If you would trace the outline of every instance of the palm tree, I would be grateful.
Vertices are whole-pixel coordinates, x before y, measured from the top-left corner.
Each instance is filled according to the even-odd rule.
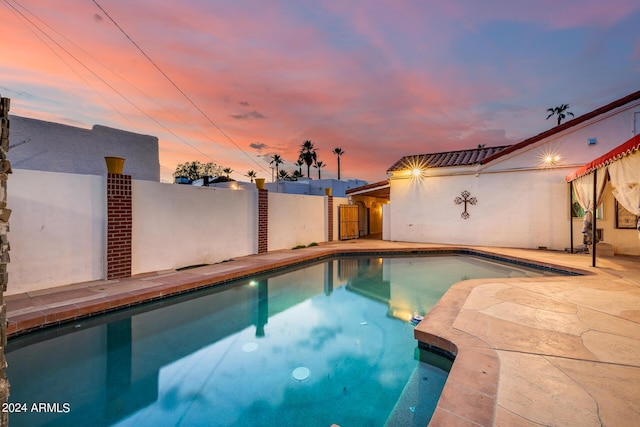
[[[228,167],[223,169],[223,173],[225,173],[227,177],[228,178],[230,174],[231,173],[233,172],[232,168]]]
[[[254,182],[254,178],[258,177],[256,171],[252,170],[249,170],[245,176],[250,177],[252,183]]]
[[[337,158],[338,170],[338,180],[340,180],[340,175],[341,177],[340,170],[340,156],[346,153],[341,149],[342,148],[337,147],[333,150],[333,154],[336,154]]]
[[[313,144],[310,140],[306,140],[301,146],[299,160],[302,160],[307,166],[307,177],[310,177],[310,168],[313,163],[317,160],[317,155],[316,150]]]
[[[299,177],[300,178],[304,176],[301,171],[302,170],[294,170],[292,174],[291,175],[291,179],[297,181]]]
[[[566,119],[566,115],[571,115],[569,116],[574,117],[574,113],[567,111],[569,107],[569,104],[562,104],[558,107],[550,108],[546,109],[549,114],[546,119],[548,119],[554,115],[557,115],[557,124],[560,125],[562,120]]]
[[[321,177],[321,168],[325,167],[326,165],[321,161],[316,161],[314,165],[314,167],[318,169],[318,178],[320,181]]]
[[[282,180],[288,180],[290,177],[289,173],[285,170],[280,170],[278,174],[278,178]]]
[[[302,167],[305,163],[300,157],[295,164],[297,166],[298,166],[299,173],[299,177],[303,177],[304,176],[302,173]]]
[[[278,178],[279,174],[279,164],[285,163],[284,162],[280,155],[276,154],[275,153],[272,157],[272,159],[269,164],[275,164],[276,172],[276,178]]]

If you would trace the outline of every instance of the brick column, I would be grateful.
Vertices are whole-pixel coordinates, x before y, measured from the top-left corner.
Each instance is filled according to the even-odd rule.
[[[328,241],[330,242],[334,240],[333,236],[334,220],[333,200],[333,196],[328,196],[328,210],[327,214],[328,222]]]
[[[266,253],[268,250],[268,190],[262,189],[258,189],[258,254]]]
[[[113,174],[107,174],[107,279],[114,279],[127,277],[131,277],[131,260],[132,254],[131,250],[132,230],[132,205],[131,176],[127,175]]]
[[[0,406],[8,402],[9,392],[9,382],[6,376],[5,368],[6,368],[5,352],[6,344],[6,331],[7,327],[6,320],[6,304],[3,295],[7,288],[8,279],[7,264],[10,261],[9,256],[9,244],[7,234],[9,230],[9,219],[11,212],[7,207],[7,182],[8,174],[11,173],[11,166],[6,157],[9,147],[9,119],[8,114],[10,106],[10,99],[0,97]],[[4,426],[8,425],[8,411],[0,411],[0,425]]]

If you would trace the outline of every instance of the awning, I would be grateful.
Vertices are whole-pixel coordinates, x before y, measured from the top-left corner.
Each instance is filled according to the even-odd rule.
[[[566,177],[566,181],[570,182],[595,170],[605,166],[616,160],[637,150],[640,149],[640,134],[635,136],[626,142],[607,153],[592,161],[586,164]]]

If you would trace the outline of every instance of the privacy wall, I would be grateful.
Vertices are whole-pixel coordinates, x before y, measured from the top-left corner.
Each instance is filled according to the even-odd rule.
[[[132,181],[133,205],[132,250],[132,274],[220,262],[234,257],[257,253],[257,218],[255,213],[257,208],[256,191],[223,189],[210,187],[198,187],[159,183],[147,181]]]
[[[65,284],[102,279],[104,274],[105,226],[105,203],[106,189],[104,177],[98,176],[23,170],[14,170],[11,181],[11,188],[8,192],[8,199],[13,210],[10,233],[12,262],[9,267],[10,285],[7,294],[13,294]]]
[[[25,170],[14,170],[8,198],[13,211],[11,227],[11,262],[9,266],[10,284],[6,294],[14,294],[82,282],[107,279],[107,188],[106,177],[99,176]],[[256,254],[258,250],[258,191],[252,188],[239,190],[166,184],[144,180],[131,180],[131,275],[220,262],[236,257]],[[329,232],[328,197],[285,194],[268,194],[268,250],[289,249],[295,246],[327,241]],[[337,206],[348,201],[343,198],[333,198],[334,240],[337,240]]]

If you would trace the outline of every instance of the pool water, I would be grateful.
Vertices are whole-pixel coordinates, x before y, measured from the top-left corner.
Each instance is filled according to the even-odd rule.
[[[427,425],[445,383],[450,361],[423,353],[413,336],[412,316],[426,314],[453,283],[468,278],[542,275],[546,273],[469,256],[449,255],[428,257],[344,257],[240,281],[13,339],[7,346],[8,375],[11,386],[10,426],[300,426],[339,426]]]

